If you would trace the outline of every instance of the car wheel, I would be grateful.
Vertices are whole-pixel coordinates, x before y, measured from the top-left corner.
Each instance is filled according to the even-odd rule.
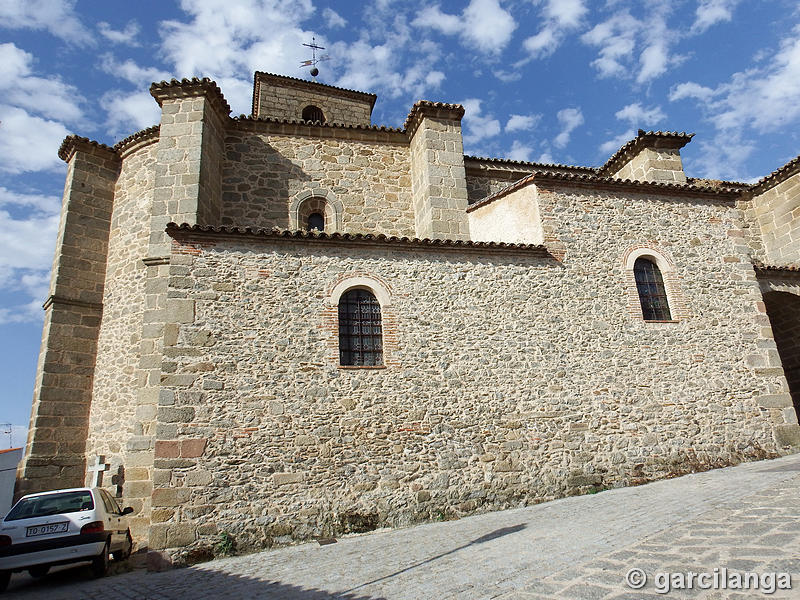
[[[40,565],[32,567],[27,570],[31,577],[35,578],[39,578],[44,577],[48,572],[51,566],[47,565]]]
[[[91,568],[93,576],[98,578],[103,577],[108,573],[109,563],[109,544],[107,541],[100,555],[99,555],[92,560]]]
[[[123,549],[113,552],[112,555],[115,561],[121,561],[125,560],[131,556],[133,544],[131,535],[129,530],[126,534],[126,540]]]
[[[4,592],[8,586],[11,576],[11,571],[4,570],[0,572],[0,593]]]

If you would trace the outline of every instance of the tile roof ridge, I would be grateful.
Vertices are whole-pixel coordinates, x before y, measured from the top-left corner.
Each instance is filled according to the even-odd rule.
[[[671,139],[680,144],[679,148],[689,143],[695,134],[675,131],[647,131],[639,129],[636,137],[623,144],[606,162],[597,169],[599,174],[604,174],[612,170],[614,166],[620,167],[623,160],[630,157],[634,150],[639,150],[644,146],[645,140],[654,138]]]
[[[171,222],[166,225],[166,232],[182,232],[233,235],[248,235],[264,237],[325,240],[330,241],[396,243],[415,246],[480,248],[524,250],[547,252],[545,245],[501,242],[486,242],[480,241],[420,238],[404,236],[389,236],[385,234],[334,232],[330,233],[317,231],[293,230],[276,227],[270,228],[261,228],[230,226],[217,226]]]
[[[345,129],[371,131],[385,131],[395,133],[405,133],[404,129],[395,128],[381,125],[371,125],[349,124],[334,122],[309,121],[301,119],[294,119],[271,117],[255,117],[251,115],[242,114],[231,118],[233,121],[242,122],[263,122],[279,124],[298,125],[304,125],[312,127],[318,127],[338,129]]]
[[[231,109],[220,88],[216,82],[207,77],[194,77],[179,79],[173,78],[169,81],[153,82],[148,90],[160,107],[165,99],[178,97],[207,95],[213,104],[225,115],[230,115]]]
[[[160,133],[160,125],[156,125],[140,130],[128,136],[115,144],[114,144],[113,149],[118,152],[123,152],[127,147],[136,142],[153,137],[157,137]]]
[[[580,170],[582,171],[597,172],[598,167],[575,165],[571,165],[555,163],[544,163],[529,161],[524,161],[512,159],[495,157],[482,157],[471,155],[464,155],[465,160],[483,161],[488,162],[506,164],[517,164],[535,167],[548,167],[561,169]]]
[[[377,99],[377,95],[373,93],[341,87],[300,78],[262,71],[256,70],[254,73],[254,78],[261,76],[273,77],[289,81],[310,84],[324,87],[346,92],[362,95]],[[373,100],[374,105],[375,100]]]
[[[65,137],[58,150],[58,157],[65,162],[69,161],[79,145],[85,145],[95,149],[108,152],[118,157],[119,155],[116,149],[103,143],[92,140],[86,137],[70,134]]]
[[[792,175],[800,171],[800,155],[792,159],[782,166],[773,171],[750,186],[752,193],[757,194],[767,190],[777,185]]]

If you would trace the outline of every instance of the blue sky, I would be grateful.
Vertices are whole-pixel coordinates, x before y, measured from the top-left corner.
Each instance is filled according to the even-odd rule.
[[[696,132],[694,140],[682,151],[688,176],[753,181],[800,154],[800,2],[785,0],[648,0],[477,0],[454,2],[367,0],[359,3],[305,0],[205,0],[114,2],[95,0],[0,0],[0,372],[5,385],[0,401],[0,422],[15,424],[14,445],[22,444],[29,413],[42,325],[41,305],[46,296],[65,170],[55,153],[64,136],[72,132],[109,144],[158,122],[159,110],[147,91],[151,81],[205,75],[217,81],[236,114],[250,112],[252,77],[255,70],[308,78],[300,63],[311,56],[303,45],[314,37],[332,59],[321,64],[320,82],[379,94],[372,122],[400,128],[413,102],[420,99],[462,103],[467,111],[463,122],[466,154],[568,164],[600,165],[639,128]],[[8,447],[8,436],[0,435],[0,447]]]

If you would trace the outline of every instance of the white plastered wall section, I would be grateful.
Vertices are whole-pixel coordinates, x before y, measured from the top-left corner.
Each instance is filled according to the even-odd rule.
[[[531,184],[508,194],[474,210],[468,213],[469,227],[472,241],[534,244],[542,244],[544,240],[543,229],[538,200],[538,192],[536,186]]]

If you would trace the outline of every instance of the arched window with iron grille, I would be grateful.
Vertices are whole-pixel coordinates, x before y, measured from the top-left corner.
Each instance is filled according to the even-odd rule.
[[[340,298],[338,308],[340,365],[347,366],[379,366],[383,364],[381,307],[375,296],[368,290],[358,288],[347,291]]]
[[[302,119],[305,121],[325,123],[326,120],[323,111],[319,107],[312,105],[308,105],[303,109],[302,114]]]
[[[634,262],[634,275],[644,320],[661,321],[671,321],[671,315],[666,290],[660,270],[654,262],[646,258],[640,257]]]

